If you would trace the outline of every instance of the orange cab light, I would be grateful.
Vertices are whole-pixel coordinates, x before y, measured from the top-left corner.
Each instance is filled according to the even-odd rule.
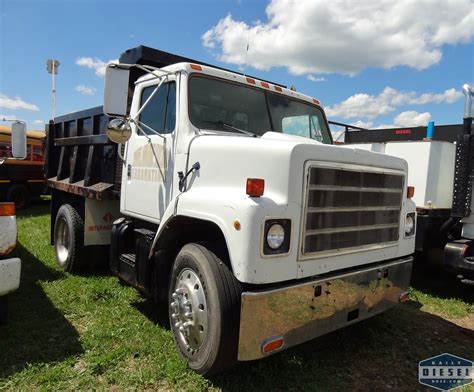
[[[265,183],[264,179],[254,178],[248,178],[246,184],[246,194],[252,197],[259,197],[263,195],[264,193],[264,189]]]
[[[6,202],[4,203],[0,203],[0,216],[15,216],[15,205],[14,203]]]
[[[278,86],[274,86],[274,89],[279,92],[282,92],[282,88]]]
[[[318,105],[320,104],[320,101],[316,99],[313,98],[313,102]]]
[[[278,337],[278,338],[270,340],[262,344],[262,352],[265,354],[279,349],[283,347],[284,343],[284,339],[282,337]]]
[[[194,64],[190,64],[191,69],[199,71],[202,71],[202,67],[200,65]]]
[[[412,198],[414,195],[415,191],[415,187],[413,186],[408,186],[407,189],[407,198]]]
[[[265,88],[269,88],[269,84],[265,82],[261,82],[261,86]]]
[[[255,84],[255,80],[251,78],[247,77],[246,76],[246,81],[251,84]]]

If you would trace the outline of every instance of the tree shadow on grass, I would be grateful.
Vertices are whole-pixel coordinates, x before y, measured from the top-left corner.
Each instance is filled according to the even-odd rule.
[[[209,378],[213,384],[225,391],[259,391],[263,390],[280,391],[327,391],[350,390],[360,391],[375,390],[411,391],[426,390],[418,382],[418,361],[446,352],[470,359],[474,356],[472,345],[474,338],[474,332],[434,315],[421,311],[419,303],[411,301],[376,317],[334,332],[262,360],[240,363],[229,372]]]
[[[40,284],[41,281],[55,281],[64,277],[63,273],[47,267],[19,243],[14,255],[22,259],[22,276],[19,290],[9,296],[9,312],[8,319],[5,325],[0,326],[0,379],[5,378],[23,369],[30,364],[55,362],[83,352],[78,333],[72,325],[54,305],[44,291]]]

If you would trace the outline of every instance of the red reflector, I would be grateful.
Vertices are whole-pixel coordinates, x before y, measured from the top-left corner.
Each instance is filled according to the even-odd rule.
[[[194,64],[190,64],[191,69],[199,71],[202,71],[202,67],[200,65]]]
[[[269,84],[265,82],[261,82],[261,86],[265,88],[269,88]]]
[[[262,351],[264,354],[273,351],[280,349],[284,344],[284,339],[282,338],[278,338],[268,341],[262,345]]]
[[[407,198],[412,198],[414,195],[415,191],[415,187],[413,186],[408,186],[407,189]]]
[[[15,214],[15,204],[13,203],[8,202],[6,203],[0,203],[0,216],[14,216]]]
[[[255,84],[255,80],[251,78],[247,77],[246,76],[246,81],[251,84]]]
[[[410,299],[409,296],[409,292],[404,292],[400,294],[399,301],[401,302],[405,302],[409,300]]]
[[[247,179],[246,188],[246,194],[252,197],[259,197],[263,195],[264,193],[264,189],[265,183],[264,179],[253,178],[249,178]]]

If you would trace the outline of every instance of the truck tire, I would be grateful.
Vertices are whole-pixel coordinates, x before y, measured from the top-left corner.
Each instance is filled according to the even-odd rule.
[[[54,238],[56,261],[60,268],[71,273],[79,272],[83,268],[84,262],[84,227],[83,220],[75,208],[68,204],[64,204],[59,209],[55,219]]]
[[[10,202],[14,202],[17,209],[22,209],[29,205],[31,197],[30,191],[26,185],[22,184],[15,184],[8,188],[6,200]]]
[[[6,322],[8,310],[8,305],[7,296],[0,296],[0,325],[4,324]]]
[[[176,257],[172,269],[169,290],[169,313],[170,325],[178,351],[191,369],[203,375],[215,374],[233,366],[237,360],[240,314],[241,286],[230,270],[220,258],[206,247],[200,244],[191,243],[184,246]]]

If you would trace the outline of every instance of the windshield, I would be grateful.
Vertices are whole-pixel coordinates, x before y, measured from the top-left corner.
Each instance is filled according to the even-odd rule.
[[[270,92],[212,78],[193,76],[189,81],[189,108],[190,120],[197,128],[212,129],[229,132],[236,132],[232,127],[255,134],[260,136],[269,131],[308,137],[326,144],[332,144],[330,135],[321,109],[308,103],[292,99],[283,95]]]

